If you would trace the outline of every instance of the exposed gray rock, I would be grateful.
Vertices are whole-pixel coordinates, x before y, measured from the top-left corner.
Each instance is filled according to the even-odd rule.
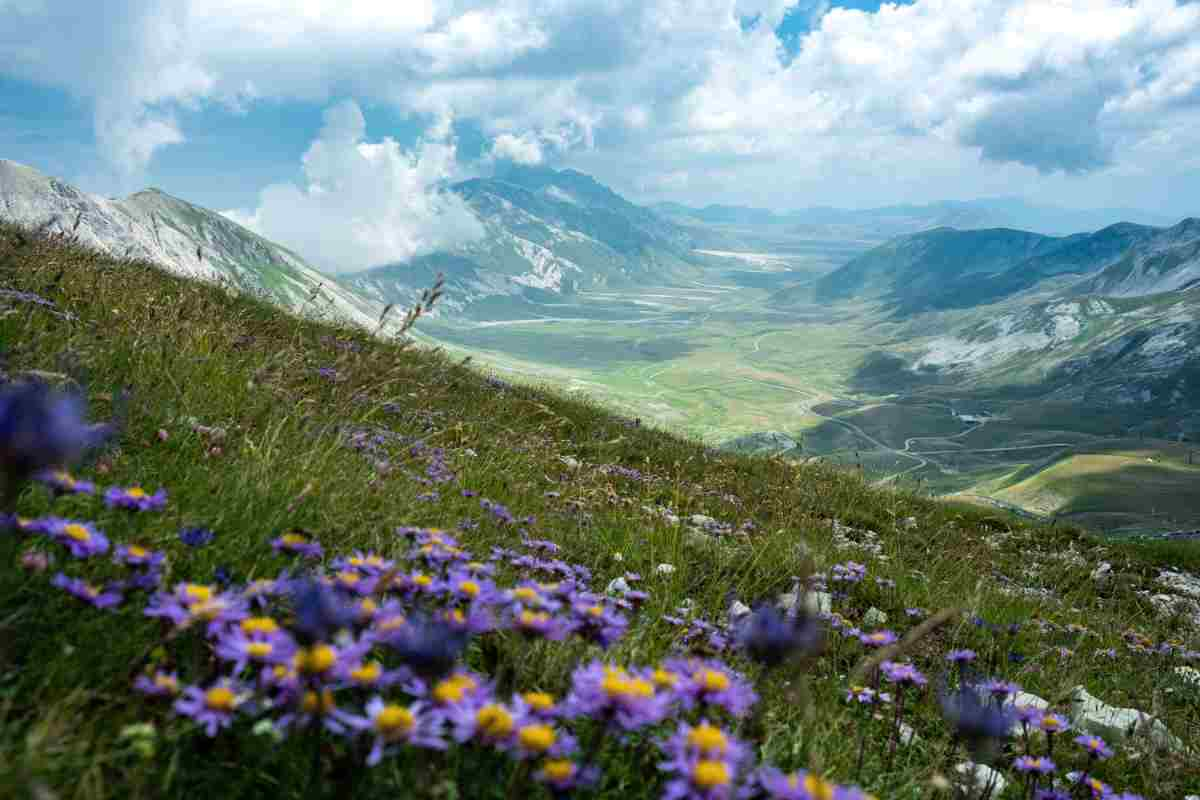
[[[918,522],[916,516],[910,516],[905,518],[904,518],[898,522],[898,527],[903,530],[912,530],[918,527]]]
[[[676,571],[676,567],[674,565],[667,563],[661,563],[656,566],[655,571],[657,575],[668,576],[672,574]]]
[[[1200,688],[1200,670],[1186,666],[1178,666],[1173,670],[1173,674],[1179,678],[1185,683],[1195,687]]]
[[[1184,749],[1183,742],[1172,734],[1161,721],[1137,709],[1111,706],[1087,692],[1085,686],[1079,685],[1072,690],[1070,717],[1076,728],[1101,737],[1112,743],[1145,743],[1154,748],[1180,751]]]
[[[777,598],[777,604],[784,612],[799,611],[802,607],[804,612],[810,615],[815,615],[825,613],[832,613],[832,595],[827,592],[800,592],[795,591],[782,594]]]
[[[1091,579],[1099,585],[1107,584],[1111,578],[1112,566],[1109,562],[1102,562],[1091,572]]]
[[[863,620],[864,625],[875,627],[886,624],[888,620],[888,615],[877,608],[871,606],[865,614]]]
[[[995,798],[1001,794],[1007,786],[1008,782],[1001,773],[983,764],[966,761],[958,764],[954,767],[954,772],[959,775],[964,784],[965,795],[973,800],[986,800],[986,798]]]
[[[753,613],[751,608],[743,603],[739,600],[735,600],[729,610],[729,622],[736,623]]]

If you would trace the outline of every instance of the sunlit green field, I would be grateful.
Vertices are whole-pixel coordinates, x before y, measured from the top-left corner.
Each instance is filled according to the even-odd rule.
[[[1112,463],[1114,472],[1100,485],[1092,469],[1086,481],[1063,481],[1057,473],[1045,479],[1056,486],[1056,503],[1046,504],[1028,492],[1000,491],[1009,476],[1037,471],[1070,454],[1106,449],[1129,420],[1111,412],[1032,400],[1018,382],[1007,389],[932,385],[909,373],[890,371],[881,353],[912,351],[940,329],[890,323],[868,307],[791,304],[784,310],[767,302],[772,293],[791,285],[798,296],[817,269],[827,269],[850,252],[831,248],[820,260],[810,253],[702,253],[706,272],[685,284],[588,291],[539,308],[536,313],[468,324],[431,321],[422,331],[457,357],[470,356],[510,380],[547,385],[588,396],[642,422],[717,446],[756,432],[779,431],[801,444],[788,455],[855,467],[869,480],[903,485],[929,494],[991,497],[1032,512],[1079,515],[1080,521],[1110,529],[1200,526],[1200,511],[1187,503],[1144,504],[1128,500],[1139,492],[1141,474]],[[1200,472],[1172,473],[1169,491],[1187,496],[1200,492]],[[986,423],[965,422],[954,413],[991,414]]]

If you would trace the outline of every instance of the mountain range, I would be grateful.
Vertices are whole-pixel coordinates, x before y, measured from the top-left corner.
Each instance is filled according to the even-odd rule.
[[[15,162],[0,161],[0,217],[31,227],[61,231],[114,255],[150,260],[178,273],[257,292],[292,310],[322,309],[360,325],[373,326],[386,304],[408,305],[440,272],[447,278],[443,311],[466,318],[509,319],[524,315],[545,316],[546,303],[558,303],[579,291],[603,289],[634,296],[641,287],[694,279],[699,273],[689,220],[757,225],[858,223],[889,217],[907,224],[932,213],[1023,209],[1011,204],[905,206],[861,212],[817,208],[785,215],[722,205],[698,209],[659,205],[656,212],[635,205],[588,176],[573,170],[515,167],[448,187],[466,201],[485,227],[485,237],[458,248],[352,274],[324,275],[291,250],[254,234],[224,216],[150,188],[123,199],[98,198]],[[917,380],[945,380],[949,374],[980,381],[1049,381],[1065,393],[1085,385],[1114,402],[1187,400],[1200,334],[1200,219],[1188,219],[1166,228],[1121,221],[1092,232],[1058,236],[1008,228],[959,229],[940,227],[894,237],[814,281],[776,290],[767,303],[776,309],[853,301],[899,326],[894,355]],[[1095,372],[1104,380],[1082,380]]]
[[[941,227],[961,229],[1010,228],[1054,235],[1096,230],[1123,220],[1157,227],[1175,222],[1168,216],[1136,209],[1109,208],[1091,209],[1071,209],[1032,204],[1020,198],[995,198],[969,201],[950,201],[926,204],[905,204],[863,209],[848,209],[820,206],[784,211],[732,205],[712,205],[696,208],[674,203],[661,203],[650,206],[653,211],[684,226],[707,225],[732,226],[771,226],[819,237],[861,238],[881,240]]]

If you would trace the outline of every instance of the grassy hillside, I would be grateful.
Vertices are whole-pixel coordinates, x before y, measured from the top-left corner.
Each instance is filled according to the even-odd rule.
[[[1161,593],[1160,568],[1200,569],[1200,552],[1181,544],[1144,549],[1103,543],[1076,529],[1036,527],[990,512],[870,488],[850,471],[719,452],[613,416],[592,403],[492,379],[453,359],[291,316],[251,299],[1,228],[0,343],[7,375],[85,385],[91,420],[120,419],[119,435],[74,472],[98,490],[57,497],[41,484],[29,484],[15,501],[18,523],[0,537],[0,797],[563,797],[721,797],[758,762],[811,775],[756,796],[841,798],[815,776],[893,799],[946,794],[964,743],[939,710],[937,686],[959,679],[944,657],[953,648],[972,648],[979,675],[1014,681],[1066,712],[1067,692],[1078,684],[1111,704],[1151,710],[1188,747],[1200,744],[1200,704],[1171,669],[1197,657],[1200,641],[1181,619],[1160,616],[1142,590]],[[827,637],[823,651],[770,670],[748,658],[726,623],[733,598],[753,607],[791,589],[798,577],[831,590],[833,613],[811,622]],[[1092,761],[1069,737],[1059,737],[1053,755],[1059,780],[1077,768],[1120,790],[1167,798],[1200,791],[1195,754],[1116,744],[1113,758]],[[454,641],[459,625],[474,628],[451,681],[432,689],[396,673],[411,669],[439,677],[430,651]],[[264,623],[242,624],[250,613],[269,616],[286,631],[269,641],[287,654],[276,667],[252,662],[238,672],[229,649],[267,639]],[[112,486],[166,491],[165,508],[137,513],[107,506],[100,496]],[[81,542],[53,518],[91,522],[113,545],[105,554],[76,560],[62,543]],[[101,611],[51,583],[58,572],[111,590],[119,580],[122,602]],[[1011,765],[1028,745],[1014,738],[994,755],[1011,799],[1024,796],[1027,783]],[[869,654],[909,662],[930,680],[921,690],[884,678]],[[279,576],[326,569],[331,583],[297,599]],[[859,683],[889,691],[895,702],[874,707],[846,703],[847,689]],[[589,689],[581,668],[599,661],[634,671]],[[901,636],[900,649],[870,650],[857,636],[882,628]],[[543,717],[513,692],[552,694],[562,714]],[[144,614],[174,594],[182,626]],[[625,731],[596,704],[605,699],[629,702]],[[271,545],[319,541],[323,554],[311,560]],[[1100,587],[1087,576],[1101,559],[1113,564],[1112,578]],[[211,739],[193,717],[230,721]],[[373,663],[398,683],[371,689]],[[364,768],[384,732],[391,733],[378,764]],[[417,648],[423,612],[437,634]],[[353,602],[352,613],[333,625],[329,608]],[[895,723],[903,721],[918,737],[899,745]],[[470,706],[471,698],[494,692],[497,708]],[[594,768],[594,779],[578,791],[564,787]],[[157,569],[129,565],[156,555],[165,559]],[[633,594],[606,589],[623,575]],[[167,696],[136,692],[139,678]],[[693,530],[696,513],[716,520]],[[668,659],[704,655],[704,665]],[[760,699],[746,707],[751,683]]]

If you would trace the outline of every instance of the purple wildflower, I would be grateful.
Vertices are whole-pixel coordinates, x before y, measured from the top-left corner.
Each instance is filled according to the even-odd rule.
[[[947,661],[957,665],[964,665],[974,661],[977,657],[977,653],[970,649],[956,649],[947,653],[945,657]]]
[[[192,686],[185,689],[182,696],[174,705],[174,709],[178,714],[189,717],[202,726],[209,737],[214,737],[219,729],[229,727],[237,711],[247,703],[250,694],[247,688],[229,679],[223,679],[206,689],[196,686]]]
[[[184,527],[179,532],[179,537],[183,544],[192,548],[199,548],[207,545],[213,541],[214,537],[214,533],[209,529],[202,527]]]
[[[74,557],[84,559],[107,552],[109,548],[109,540],[90,523],[52,517],[39,521],[39,529],[56,542],[67,547]]]
[[[572,675],[572,688],[564,703],[568,716],[589,716],[620,727],[628,731],[659,722],[665,717],[672,700],[670,693],[657,691],[652,678],[644,671],[631,671],[597,661],[576,669]]]
[[[451,627],[443,622],[414,618],[395,630],[380,638],[381,642],[395,652],[403,663],[419,676],[426,679],[435,679],[445,675],[452,670],[468,642],[469,637],[465,631]]]
[[[146,567],[152,570],[158,570],[166,559],[165,553],[158,551],[152,551],[138,545],[118,545],[113,559],[118,563],[133,567]]]
[[[107,434],[103,427],[91,426],[84,422],[85,402],[78,394],[55,391],[39,381],[11,386],[0,392],[0,469],[8,478],[10,487],[45,469],[66,466],[77,459],[89,447],[99,442]]]
[[[1014,768],[1020,772],[1030,774],[1048,775],[1053,773],[1057,767],[1048,757],[1037,757],[1026,755],[1016,758],[1013,764]]]
[[[94,494],[96,488],[94,483],[89,481],[76,479],[64,470],[51,470],[37,474],[36,479],[48,487],[57,496],[76,494]]]
[[[750,683],[738,673],[718,661],[693,659],[669,659],[664,666],[671,672],[681,676],[682,680],[675,688],[676,697],[686,709],[699,705],[720,707],[736,717],[743,717],[759,698]]]
[[[1072,740],[1084,748],[1090,758],[1096,760],[1102,760],[1110,758],[1114,755],[1114,751],[1105,743],[1103,739],[1097,736],[1087,735],[1081,735]]]
[[[149,494],[138,485],[130,488],[112,487],[105,492],[105,503],[110,508],[121,508],[136,512],[155,511],[163,509],[166,505],[167,495],[166,490],[161,488],[153,494]]]
[[[397,745],[415,746],[430,749],[445,749],[445,742],[437,735],[438,719],[427,711],[426,707],[420,702],[407,706],[386,703],[381,697],[375,696],[366,703],[366,717],[347,717],[346,721],[351,727],[374,734],[373,745],[366,762],[369,767],[378,764],[385,752]]]
[[[738,645],[752,659],[766,666],[776,666],[795,657],[815,655],[821,648],[824,634],[815,619],[803,614],[793,617],[786,617],[769,605],[764,605],[742,621],[738,629],[736,639]]]
[[[965,687],[951,694],[942,691],[939,698],[943,714],[953,728],[955,737],[964,741],[975,761],[984,760],[993,751],[997,742],[1007,736],[1015,718],[1010,709],[993,707],[974,687]]]
[[[122,603],[124,598],[121,593],[111,586],[102,590],[78,578],[70,578],[59,572],[51,581],[52,585],[97,608],[104,609],[114,608]]]
[[[134,689],[147,696],[162,697],[174,697],[180,693],[180,682],[177,674],[157,671],[152,675],[139,675],[134,682]]]
[[[318,559],[322,557],[324,552],[320,543],[296,531],[290,531],[271,541],[272,548],[278,552],[292,553],[308,558]]]
[[[911,664],[898,662],[884,661],[880,666],[883,676],[894,683],[901,685],[923,686],[927,684],[927,678]]]
[[[899,639],[894,632],[885,629],[867,633],[860,633],[858,637],[861,643],[867,647],[876,648],[880,648],[892,645]]]

